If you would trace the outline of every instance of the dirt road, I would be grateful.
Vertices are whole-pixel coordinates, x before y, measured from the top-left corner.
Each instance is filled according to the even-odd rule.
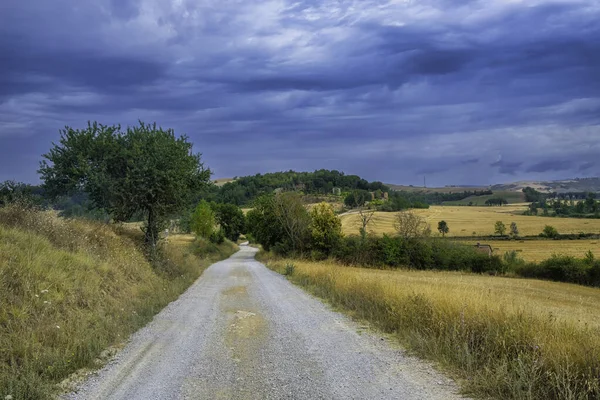
[[[65,399],[121,399],[125,400],[176,399],[441,399],[448,400],[459,398],[452,383],[420,361],[406,356],[381,337],[371,333],[286,281],[283,277],[269,270],[254,259],[255,249],[244,247],[229,259],[212,265],[187,292],[161,312],[149,325],[137,332],[116,359],[82,385],[77,392],[67,395]]]

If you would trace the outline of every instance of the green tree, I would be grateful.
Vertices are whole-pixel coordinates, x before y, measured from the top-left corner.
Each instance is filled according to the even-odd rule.
[[[337,245],[342,235],[342,230],[341,221],[335,214],[333,208],[330,204],[324,202],[314,206],[310,213],[311,218],[310,227],[312,242],[314,248],[328,255]]]
[[[291,192],[286,192],[276,195],[268,194],[255,199],[254,208],[247,214],[248,231],[267,251],[276,246],[279,253],[296,253],[305,250],[310,240],[310,216],[303,203],[300,194]]]
[[[500,236],[504,236],[504,235],[506,231],[506,227],[502,221],[496,221],[495,224],[495,234],[499,235]]]
[[[394,227],[399,236],[405,239],[414,238],[420,238],[431,235],[431,228],[425,219],[410,211],[405,211],[397,213],[394,223]]]
[[[346,196],[344,200],[344,204],[348,207],[352,208],[361,207],[367,202],[371,200],[371,195],[368,191],[364,190],[354,190]]]
[[[215,223],[215,218],[214,213],[209,204],[209,203],[204,200],[202,200],[196,207],[191,217],[191,230],[198,236],[205,238],[209,238],[213,232]]]
[[[518,237],[519,233],[519,231],[516,222],[511,222],[510,229],[510,233],[513,238],[514,238]]]
[[[541,236],[549,238],[556,238],[560,235],[559,234],[556,228],[552,226],[548,225],[546,225],[543,230]]]
[[[285,234],[285,240],[281,242],[286,245],[285,252],[289,249],[294,253],[303,251],[308,243],[310,235],[309,227],[310,223],[310,216],[302,201],[302,197],[299,193],[291,192],[285,192],[275,196],[273,200],[275,215]]]
[[[280,241],[284,236],[283,229],[278,220],[275,214],[274,201],[274,195],[270,194],[265,194],[255,199],[252,210],[247,213],[247,230],[267,252]]]
[[[246,222],[245,216],[242,210],[236,205],[227,203],[213,203],[213,207],[215,212],[216,221],[220,226],[225,236],[232,241],[237,241],[241,233],[244,233]]]
[[[438,231],[444,236],[449,232],[449,228],[447,223],[445,223],[447,222],[443,220],[438,222]]]
[[[201,154],[192,154],[192,145],[186,136],[176,136],[173,130],[139,122],[140,124],[122,131],[120,125],[108,126],[90,122],[85,129],[66,128],[60,132],[60,139],[43,158],[39,171],[44,182],[44,188],[50,196],[73,193],[80,189],[86,193],[97,208],[104,209],[116,221],[127,221],[134,213],[143,212],[146,220],[144,230],[146,243],[154,246],[159,238],[159,232],[165,227],[169,217],[179,212],[190,204],[193,195],[209,181],[211,172],[201,163]]]

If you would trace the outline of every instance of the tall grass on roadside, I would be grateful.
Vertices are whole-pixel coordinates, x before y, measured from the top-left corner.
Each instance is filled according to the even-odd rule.
[[[580,322],[568,315],[557,317],[552,314],[553,306],[560,311],[561,305],[553,304],[562,296],[561,289],[587,296],[600,306],[600,294],[597,289],[547,282],[522,280],[447,272],[403,271],[384,271],[347,267],[329,262],[322,263],[281,260],[268,263],[272,269],[285,273],[286,265],[293,261],[295,273],[287,275],[291,281],[307,288],[315,294],[348,311],[354,316],[371,322],[383,331],[395,334],[405,346],[420,355],[438,362],[458,377],[465,392],[476,395],[501,399],[600,399],[600,325],[594,320]],[[577,313],[576,294],[563,307]]]
[[[138,244],[136,234],[126,234],[108,225],[96,222],[60,219],[50,213],[11,206],[0,209],[0,400],[10,395],[14,399],[49,399],[57,392],[56,384],[78,369],[85,367],[97,367],[96,360],[103,350],[124,341],[131,333],[145,324],[159,311],[188,287],[208,265],[233,253],[235,245],[228,243],[218,247],[208,243],[177,239],[165,244],[159,251],[160,257],[150,264]]]

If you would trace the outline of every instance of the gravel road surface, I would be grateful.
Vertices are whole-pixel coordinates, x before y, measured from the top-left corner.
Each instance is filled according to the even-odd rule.
[[[132,336],[126,347],[108,364],[96,374],[91,375],[75,392],[64,396],[65,399],[121,399],[125,400],[180,399],[458,399],[455,384],[423,362],[408,356],[385,339],[341,315],[254,260],[255,248],[243,246],[240,251],[227,260],[212,265],[190,289],[156,316],[152,322]]]

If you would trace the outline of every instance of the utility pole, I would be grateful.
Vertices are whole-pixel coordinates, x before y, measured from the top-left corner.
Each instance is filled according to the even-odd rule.
[[[426,188],[426,178],[424,175],[424,188]]]

